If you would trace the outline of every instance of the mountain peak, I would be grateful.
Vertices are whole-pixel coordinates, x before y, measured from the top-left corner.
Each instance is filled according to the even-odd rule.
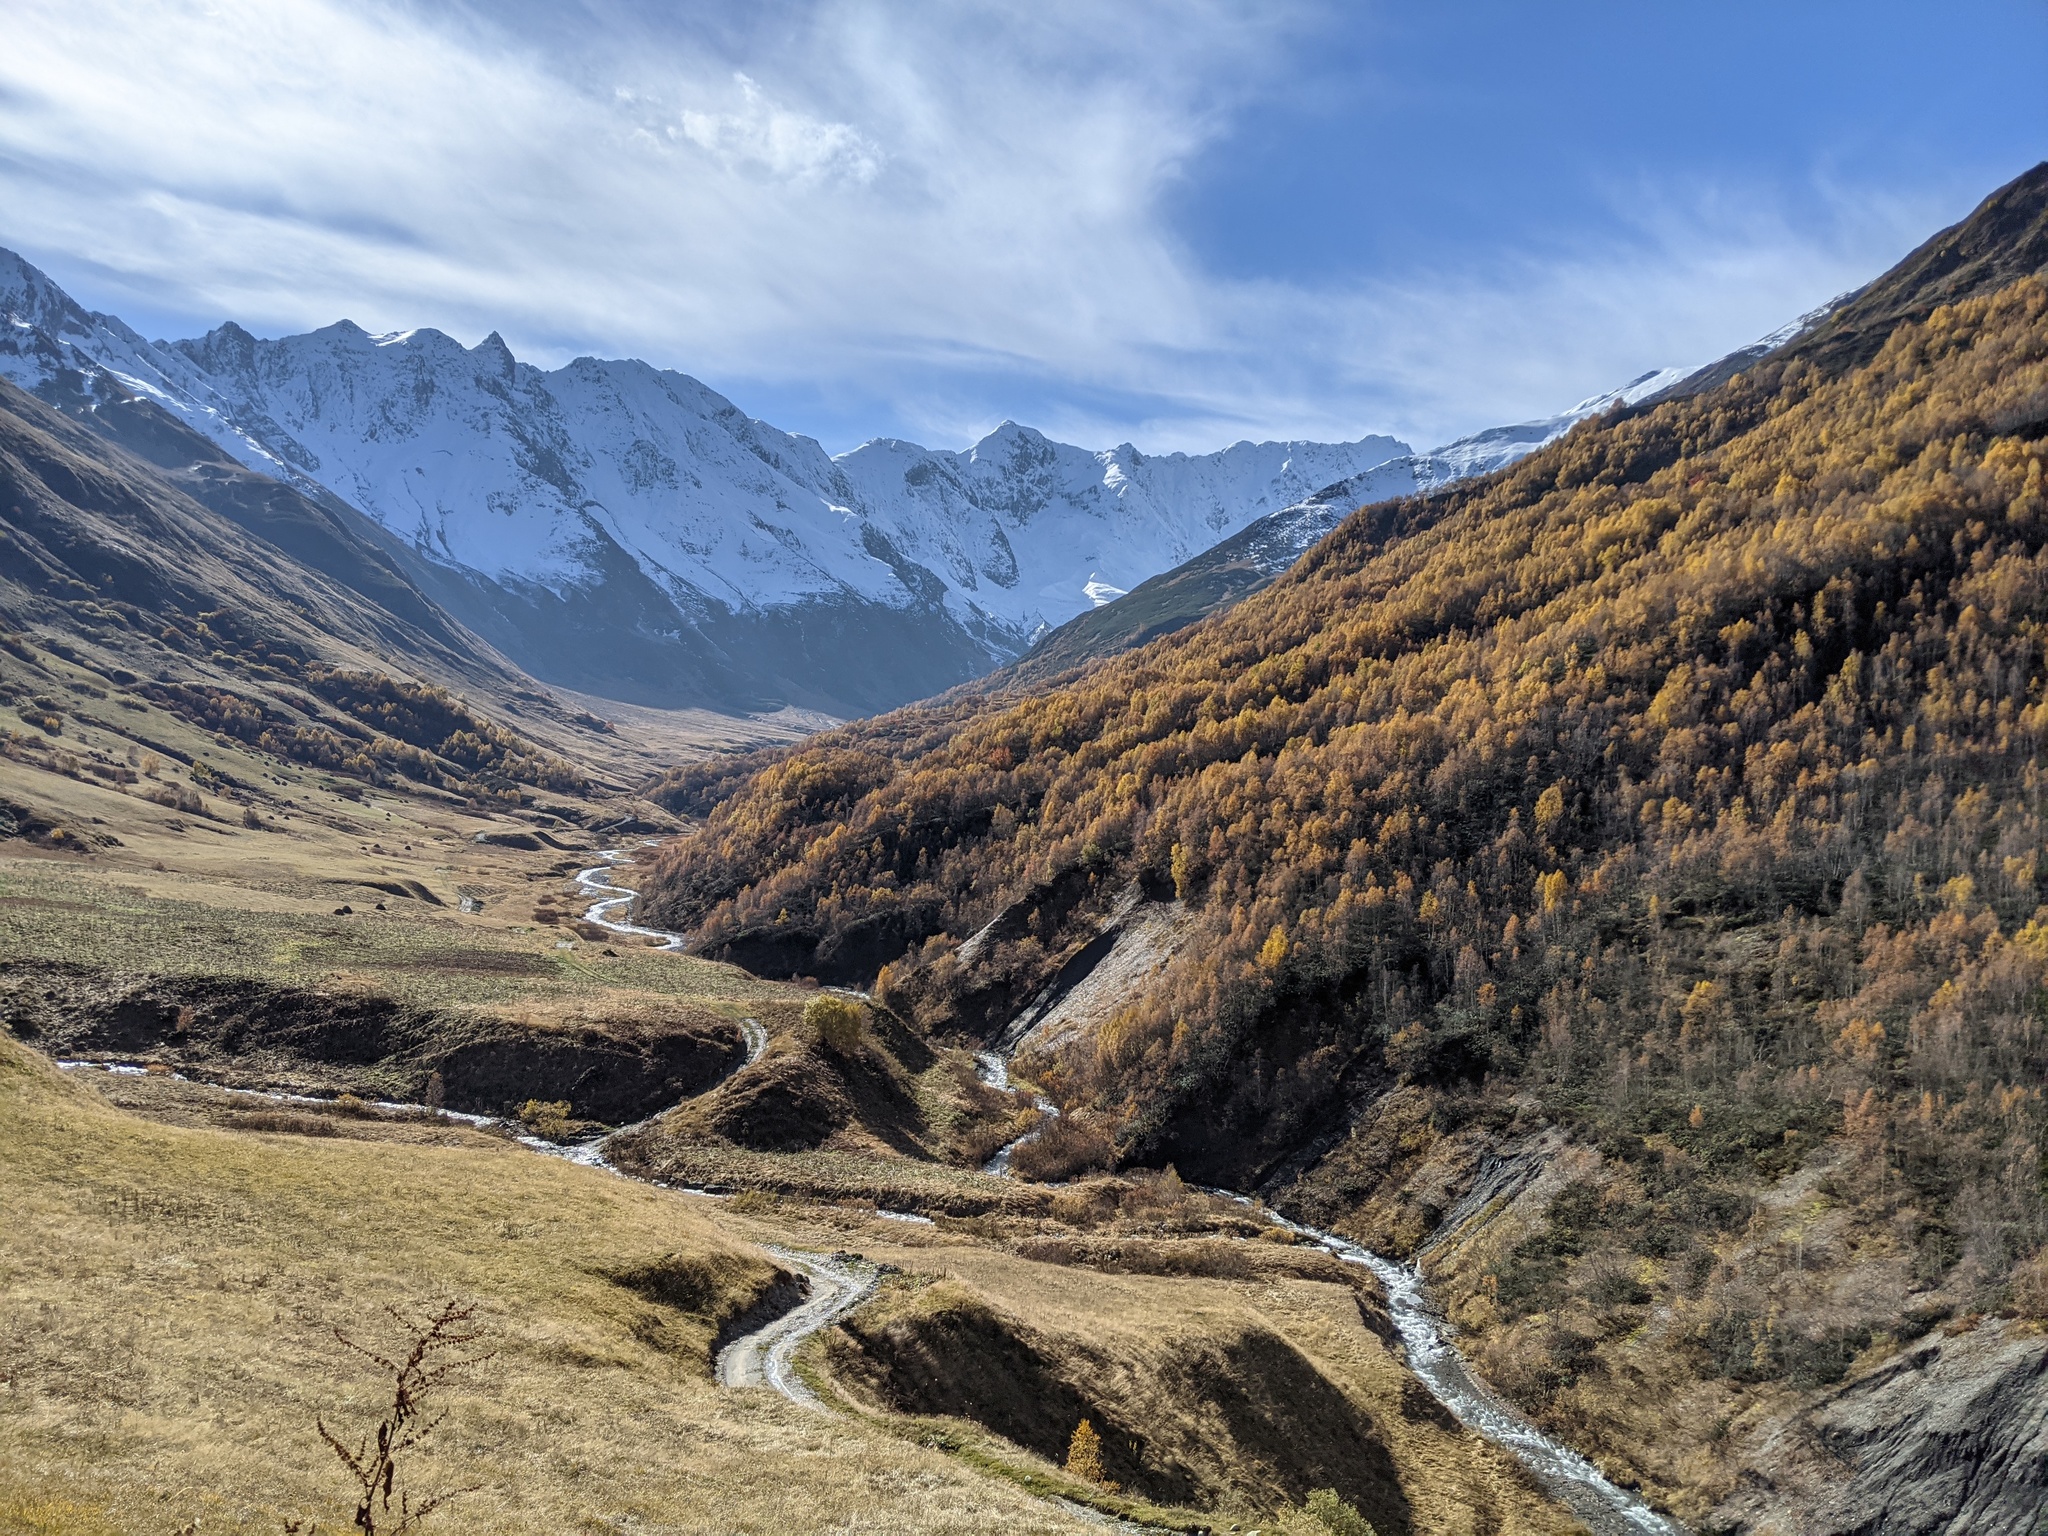
[[[812,440],[759,421],[694,378],[637,361],[584,358],[545,372],[519,363],[496,329],[471,348],[431,327],[373,335],[346,318],[309,334],[261,340],[233,321],[174,345],[145,342],[109,316],[87,316],[41,274],[13,278],[42,318],[0,339],[0,372],[34,391],[66,370],[106,369],[129,381],[252,468],[346,500],[448,577],[436,591],[462,618],[544,679],[640,702],[750,709],[769,700],[853,715],[937,691],[1024,654],[1036,637],[1333,484],[1352,483],[1403,449],[1393,438],[1348,443],[1244,442],[1206,454],[1081,449],[1007,417],[964,453],[883,438],[834,459]],[[876,655],[856,654],[829,639],[841,622],[891,638]],[[1419,482],[1393,473],[1369,484],[1390,494]],[[823,626],[795,617],[821,604],[842,615]]]
[[[506,381],[511,382],[516,376],[517,365],[511,350],[498,331],[494,329],[473,350],[474,355],[493,361]]]
[[[1038,443],[1049,441],[1044,434],[1036,429],[1006,418],[980,440],[975,446],[994,442],[1020,440]]]
[[[200,337],[171,343],[167,349],[211,372],[245,374],[253,369],[259,341],[255,336],[235,321],[227,320]]]

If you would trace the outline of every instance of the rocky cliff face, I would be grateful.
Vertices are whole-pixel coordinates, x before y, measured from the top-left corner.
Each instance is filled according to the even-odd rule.
[[[1796,1413],[1766,1443],[1740,1489],[1718,1506],[1707,1524],[1731,1531],[1809,1536],[2034,1536],[2048,1525],[2048,1335],[2035,1325],[1990,1318],[1972,1327],[1930,1338]]]

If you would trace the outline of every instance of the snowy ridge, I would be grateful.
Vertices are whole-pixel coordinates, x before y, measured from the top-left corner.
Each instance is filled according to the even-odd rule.
[[[192,341],[148,341],[114,316],[87,311],[29,262],[0,249],[0,378],[85,410],[106,381],[154,401],[252,468],[332,495],[381,524],[437,599],[539,678],[632,702],[755,709],[791,704],[845,716],[935,692],[1024,654],[1042,635],[1247,531],[1252,562],[1275,574],[1361,505],[1496,471],[1613,405],[1639,402],[1694,376],[1689,369],[1656,370],[1551,418],[1489,429],[1420,455],[1384,435],[1345,443],[1245,442],[1205,455],[1079,449],[1009,421],[963,452],[879,438],[835,458],[813,440],[753,418],[694,378],[637,361],[579,358],[554,371],[519,362],[495,332],[471,349],[431,328],[375,336],[346,320],[306,334],[263,341],[231,321]],[[1765,351],[1823,318],[1831,305],[1744,351]]]
[[[639,362],[580,358],[554,371],[519,362],[495,332],[472,349],[431,328],[374,336],[346,320],[307,334],[262,341],[231,322],[193,341],[150,342],[114,317],[88,312],[19,256],[0,251],[0,375],[48,397],[65,374],[105,375],[176,415],[252,468],[333,493],[497,607],[499,626],[460,614],[499,640],[583,601],[576,624],[593,624],[587,605],[629,584],[635,642],[702,639],[717,665],[745,671],[748,642],[726,620],[792,614],[816,628],[820,608],[856,614],[885,610],[917,618],[905,633],[953,647],[963,676],[1023,653],[1036,636],[1321,487],[1409,452],[1389,436],[1344,443],[1241,443],[1209,455],[1143,455],[1130,445],[1093,453],[1008,422],[962,453],[883,438],[834,458],[815,441],[752,418],[694,378]],[[514,650],[530,670],[549,677],[548,657]]]
[[[1249,545],[1248,556],[1267,574],[1277,575],[1360,507],[1378,501],[1433,490],[1458,480],[1492,473],[1556,439],[1577,423],[1623,404],[1634,404],[1690,378],[1695,369],[1653,369],[1617,389],[1585,400],[1557,416],[1537,421],[1488,429],[1420,455],[1405,455],[1328,486],[1265,520]]]

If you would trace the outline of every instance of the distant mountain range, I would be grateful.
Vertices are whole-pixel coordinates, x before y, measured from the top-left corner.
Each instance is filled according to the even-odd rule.
[[[1647,372],[1621,388],[1589,399],[1546,420],[1488,429],[1425,454],[1405,454],[1324,487],[1294,504],[1258,518],[1209,548],[1066,623],[1044,639],[1014,668],[1025,679],[1040,679],[1171,633],[1268,585],[1312,547],[1361,507],[1385,503],[1383,537],[1402,531],[1406,520],[1395,499],[1430,491],[1503,468],[1558,437],[1583,420],[1684,387],[1707,370],[1664,369]],[[1813,322],[1826,307],[1736,355],[1758,357]]]
[[[89,311],[18,255],[0,251],[0,374],[49,402],[88,410],[122,395],[149,399],[240,460],[327,504],[345,503],[378,523],[419,588],[541,680],[629,702],[750,712],[785,704],[854,716],[930,694],[1025,655],[1043,635],[1275,514],[1322,507],[1335,518],[1360,503],[1495,468],[1546,442],[1586,414],[1680,376],[1656,373],[1549,420],[1495,429],[1421,456],[1385,435],[1344,443],[1241,443],[1207,455],[1145,455],[1129,445],[1092,453],[1008,422],[962,453],[881,438],[835,458],[813,440],[754,419],[693,378],[638,362],[581,358],[551,372],[518,361],[495,332],[472,349],[433,329],[375,336],[346,321],[307,334],[263,341],[231,322],[193,341],[150,341],[113,316]]]

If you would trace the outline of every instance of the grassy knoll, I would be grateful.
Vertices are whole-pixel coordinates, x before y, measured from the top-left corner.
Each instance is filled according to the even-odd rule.
[[[818,1243],[850,1244],[894,1270],[874,1302],[810,1345],[801,1362],[849,1408],[1040,1492],[1068,1491],[1058,1467],[1075,1426],[1085,1416],[1099,1429],[1116,1495],[1092,1497],[1137,1519],[1201,1509],[1214,1528],[1253,1527],[1331,1484],[1371,1517],[1378,1533],[1564,1532],[1573,1524],[1531,1486],[1513,1458],[1459,1428],[1421,1390],[1387,1339],[1375,1289],[1333,1261],[1256,1242],[1125,1238],[1090,1256],[1176,1255],[1180,1273],[1118,1273],[1115,1262],[1076,1263],[1072,1244],[1013,1244],[943,1222],[933,1227],[784,1211],[771,1218],[774,1229]],[[746,1230],[763,1217],[728,1216],[733,1230]],[[1172,1224],[1154,1211],[1154,1233]]]
[[[454,1414],[418,1467],[426,1483],[483,1485],[438,1521],[439,1529],[505,1532],[1059,1531],[1082,1528],[1059,1512],[894,1436],[816,1419],[765,1394],[720,1394],[706,1367],[715,1316],[746,1302],[771,1280],[772,1264],[673,1195],[503,1146],[437,1148],[175,1128],[123,1115],[13,1042],[0,1038],[0,1176],[9,1191],[9,1221],[0,1241],[0,1326],[7,1340],[8,1390],[0,1399],[0,1523],[62,1532],[280,1529],[283,1519],[315,1516],[334,1529],[347,1520],[338,1468],[312,1428],[316,1413],[352,1423],[374,1412],[375,1382],[329,1338],[335,1326],[375,1335],[381,1305],[449,1294],[475,1299],[498,1356],[448,1398]],[[645,1268],[666,1255],[683,1255],[706,1277],[695,1311],[657,1303],[606,1277]]]

